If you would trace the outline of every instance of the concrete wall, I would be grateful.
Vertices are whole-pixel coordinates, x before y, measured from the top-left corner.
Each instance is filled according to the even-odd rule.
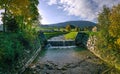
[[[48,45],[49,44],[52,46],[71,46],[75,45],[75,41],[48,41]]]

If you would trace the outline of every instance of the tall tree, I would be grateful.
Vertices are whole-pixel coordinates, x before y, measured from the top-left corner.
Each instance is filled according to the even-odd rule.
[[[111,11],[110,18],[111,23],[109,27],[109,31],[110,35],[114,38],[114,43],[118,45],[116,46],[119,47],[118,49],[120,49],[120,5],[119,3],[118,5],[113,7]]]
[[[29,12],[30,12],[29,8],[30,2],[29,0],[0,0],[0,8],[5,10],[3,17],[3,29],[5,33],[6,23],[7,19],[7,15],[10,14],[14,17],[17,16],[23,16],[25,19],[26,20],[31,17]]]
[[[104,43],[99,46],[103,47],[106,47],[108,45],[109,41],[110,37],[109,39],[110,36],[109,35],[108,28],[110,24],[109,16],[110,12],[110,9],[108,7],[104,6],[103,5],[103,10],[100,14],[99,12],[98,19],[98,30],[100,31],[99,36],[101,40],[100,39],[101,42],[99,43],[103,42]]]
[[[39,3],[39,1],[37,0],[0,0],[0,9],[4,9],[5,11],[3,17],[3,29],[5,33],[5,31],[7,18],[8,14],[11,14],[13,19],[13,16],[15,18],[18,23],[19,21],[19,27],[20,25],[21,29],[25,28],[25,26],[29,24],[29,25],[31,28],[30,24],[37,23],[39,24],[39,16],[40,18],[38,11],[37,6]]]

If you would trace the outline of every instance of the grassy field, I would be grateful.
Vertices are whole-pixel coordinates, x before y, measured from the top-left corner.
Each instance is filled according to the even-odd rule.
[[[70,39],[75,40],[76,36],[78,32],[71,32],[69,33],[64,35],[65,37],[65,39]]]
[[[48,39],[55,36],[66,34],[68,32],[46,32],[44,33],[47,39]]]

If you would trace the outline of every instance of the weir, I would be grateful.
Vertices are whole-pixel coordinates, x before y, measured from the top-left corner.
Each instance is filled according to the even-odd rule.
[[[60,41],[56,41],[48,40],[48,44],[50,44],[52,46],[75,46],[75,41],[74,40],[64,41],[66,40]]]

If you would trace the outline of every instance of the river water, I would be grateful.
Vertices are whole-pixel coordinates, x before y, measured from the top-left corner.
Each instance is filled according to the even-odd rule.
[[[74,47],[57,47],[51,48],[51,47],[47,49],[43,49],[40,54],[37,58],[26,70],[23,74],[100,74],[104,72],[108,67],[105,65],[103,61],[102,61],[93,54],[88,50],[84,48],[76,47],[72,46]]]
[[[84,48],[73,46],[56,46],[54,47],[52,46],[46,49],[42,49],[41,51],[33,63],[27,68],[23,74],[120,74],[120,72],[119,72],[114,69],[109,67],[101,60],[93,54],[88,50]],[[54,37],[48,40],[52,41],[64,41],[65,39],[63,35],[61,36]]]

